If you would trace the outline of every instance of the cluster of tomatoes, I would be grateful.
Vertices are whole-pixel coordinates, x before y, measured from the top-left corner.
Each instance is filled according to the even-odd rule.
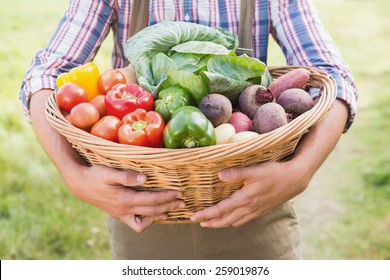
[[[76,81],[69,80],[64,83],[56,90],[55,95],[57,103],[64,115],[74,126],[101,138],[115,142],[132,145],[152,147],[163,147],[163,132],[165,125],[163,117],[157,112],[153,111],[154,107],[154,98],[151,93],[143,89],[140,85],[132,83],[126,83],[126,79],[122,72],[116,69],[109,69],[98,76],[97,83],[98,94],[94,96],[89,95],[85,88]]]

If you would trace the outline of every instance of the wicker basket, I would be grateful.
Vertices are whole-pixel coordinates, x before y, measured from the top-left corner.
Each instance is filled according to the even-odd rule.
[[[307,132],[309,128],[322,119],[330,109],[336,97],[336,84],[332,78],[324,72],[315,68],[305,67],[312,72],[307,87],[317,87],[322,89],[322,94],[317,104],[311,109],[286,125],[268,133],[260,135],[256,138],[235,143],[188,149],[149,148],[119,144],[96,137],[75,127],[67,121],[61,113],[56,103],[54,93],[48,100],[46,108],[46,115],[51,125],[66,138],[86,161],[93,165],[98,164],[120,169],[131,169],[144,173],[148,178],[146,184],[138,189],[143,190],[180,190],[183,194],[182,198],[186,204],[186,208],[169,212],[169,219],[161,223],[189,223],[189,217],[195,212],[218,202],[227,197],[242,187],[242,184],[228,184],[219,180],[218,171],[225,168],[235,166],[247,166],[266,161],[281,161],[292,154],[301,136]],[[292,66],[269,68],[272,76],[276,78],[297,67]]]

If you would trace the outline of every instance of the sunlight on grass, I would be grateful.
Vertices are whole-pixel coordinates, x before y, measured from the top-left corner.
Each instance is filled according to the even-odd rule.
[[[54,1],[38,0],[34,1],[16,0],[12,2],[6,1],[1,1],[0,10],[7,11],[7,15],[0,17],[0,59],[3,65],[0,69],[1,93],[3,100],[0,104],[0,151],[1,183],[0,198],[0,259],[110,259],[110,254],[106,224],[106,215],[94,208],[76,199],[70,195],[54,167],[48,159],[36,140],[31,127],[24,118],[18,97],[19,88],[25,72],[36,50],[45,46],[59,19],[69,1]],[[111,50],[106,47],[102,47],[102,62],[106,60],[108,66]],[[31,13],[32,4],[45,8],[35,10]],[[17,4],[19,9],[10,9]]]
[[[323,221],[318,228],[303,228],[304,238],[305,258],[312,259],[390,259],[390,237],[388,233],[390,226],[389,172],[388,161],[390,157],[390,147],[388,143],[390,110],[388,105],[390,101],[388,90],[390,83],[389,77],[390,71],[387,39],[390,34],[390,20],[388,16],[390,9],[390,3],[385,1],[323,1],[317,0],[316,3],[323,21],[342,52],[343,56],[349,64],[356,79],[360,95],[359,100],[359,113],[350,131],[344,135],[329,160],[319,172],[323,185],[315,187],[325,188],[327,184],[335,184],[337,192],[328,194],[329,197],[318,197],[318,199],[331,201],[330,209],[325,209],[324,215],[330,215],[325,220],[314,215],[310,218]],[[333,172],[331,178],[327,172]],[[348,10],[348,18],[344,15]]]

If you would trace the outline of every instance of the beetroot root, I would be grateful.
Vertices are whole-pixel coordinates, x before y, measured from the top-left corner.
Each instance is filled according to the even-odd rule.
[[[232,104],[229,99],[225,96],[217,93],[213,93],[205,96],[201,100],[198,107],[201,111],[212,123],[214,127],[216,127],[223,123],[227,123],[231,117],[233,112]]]
[[[241,112],[237,111],[235,113],[234,111],[229,121],[229,123],[233,125],[235,129],[236,133],[244,131],[252,131],[252,120],[245,114]]]
[[[240,110],[250,118],[253,119],[256,113],[258,108],[265,103],[272,102],[274,98],[270,91],[266,88],[260,85],[255,84],[247,87],[240,94],[238,102]]]
[[[296,68],[284,74],[271,83],[268,87],[268,88],[276,99],[279,98],[280,94],[284,91],[291,88],[303,88],[310,78],[310,71],[304,68]]]
[[[281,93],[278,99],[277,98],[277,103],[281,105],[284,109],[286,113],[290,115],[292,119],[294,119],[305,112],[309,110],[314,106],[314,102],[309,93],[302,89],[296,88],[291,88],[293,89],[288,89]]]
[[[288,123],[286,114],[282,106],[276,103],[266,103],[260,107],[257,111],[252,124],[254,131],[260,134],[269,132]]]

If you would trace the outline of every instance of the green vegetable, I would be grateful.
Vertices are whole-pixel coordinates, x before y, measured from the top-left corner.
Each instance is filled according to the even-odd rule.
[[[215,56],[209,59],[207,65],[207,71],[203,72],[209,82],[208,85],[210,92],[214,92],[221,93],[230,99],[233,104],[237,103],[240,92],[246,87],[255,83],[257,84],[261,82],[261,75],[264,73],[266,67],[265,64],[256,59],[245,56],[223,56]],[[260,79],[259,81],[253,80],[257,78]]]
[[[177,87],[170,87],[159,92],[158,98],[155,102],[155,111],[159,112],[163,117],[166,123],[168,122],[175,110],[186,105],[190,105],[194,103],[190,95],[185,91],[181,88]]]
[[[266,84],[270,82],[265,64],[257,59],[244,56],[236,56],[235,51],[238,45],[237,36],[222,29],[194,23],[166,21],[145,28],[130,38],[126,43],[125,49],[126,55],[136,73],[139,84],[152,93],[156,98],[160,91],[173,87],[179,86],[189,93],[197,103],[206,95],[212,93],[219,93],[228,97],[234,105],[237,101],[239,93],[246,87],[253,84]]]
[[[153,78],[152,65],[153,57],[159,53],[163,53],[169,56],[172,55],[171,49],[179,45],[187,42],[196,41],[209,42],[214,43],[212,48],[208,49],[213,50],[215,44],[220,45],[224,48],[230,50],[235,50],[238,45],[237,35],[234,35],[220,28],[214,28],[200,24],[185,22],[164,21],[147,27],[128,39],[125,46],[125,52],[128,59],[135,70],[139,84],[153,93],[157,85]],[[199,51],[201,56],[205,55],[204,50],[206,45],[201,45],[202,51]],[[191,53],[198,53],[195,49]]]
[[[174,71],[168,70],[166,79],[161,83],[158,89],[158,92],[167,89],[171,87],[179,86],[189,93],[196,102],[198,104],[202,98],[208,94],[207,88],[201,76],[199,76],[191,72],[184,70],[180,70]]]
[[[163,53],[159,53],[154,57],[152,59],[152,71],[154,80],[156,84],[157,84],[166,79],[167,77],[167,71],[172,70],[178,70],[178,67],[175,62],[169,57]]]
[[[172,116],[171,120],[169,121],[164,129],[164,146],[167,148],[189,148],[202,147],[216,144],[216,137],[215,130],[212,124],[199,109],[193,106],[185,106],[176,110]]]

